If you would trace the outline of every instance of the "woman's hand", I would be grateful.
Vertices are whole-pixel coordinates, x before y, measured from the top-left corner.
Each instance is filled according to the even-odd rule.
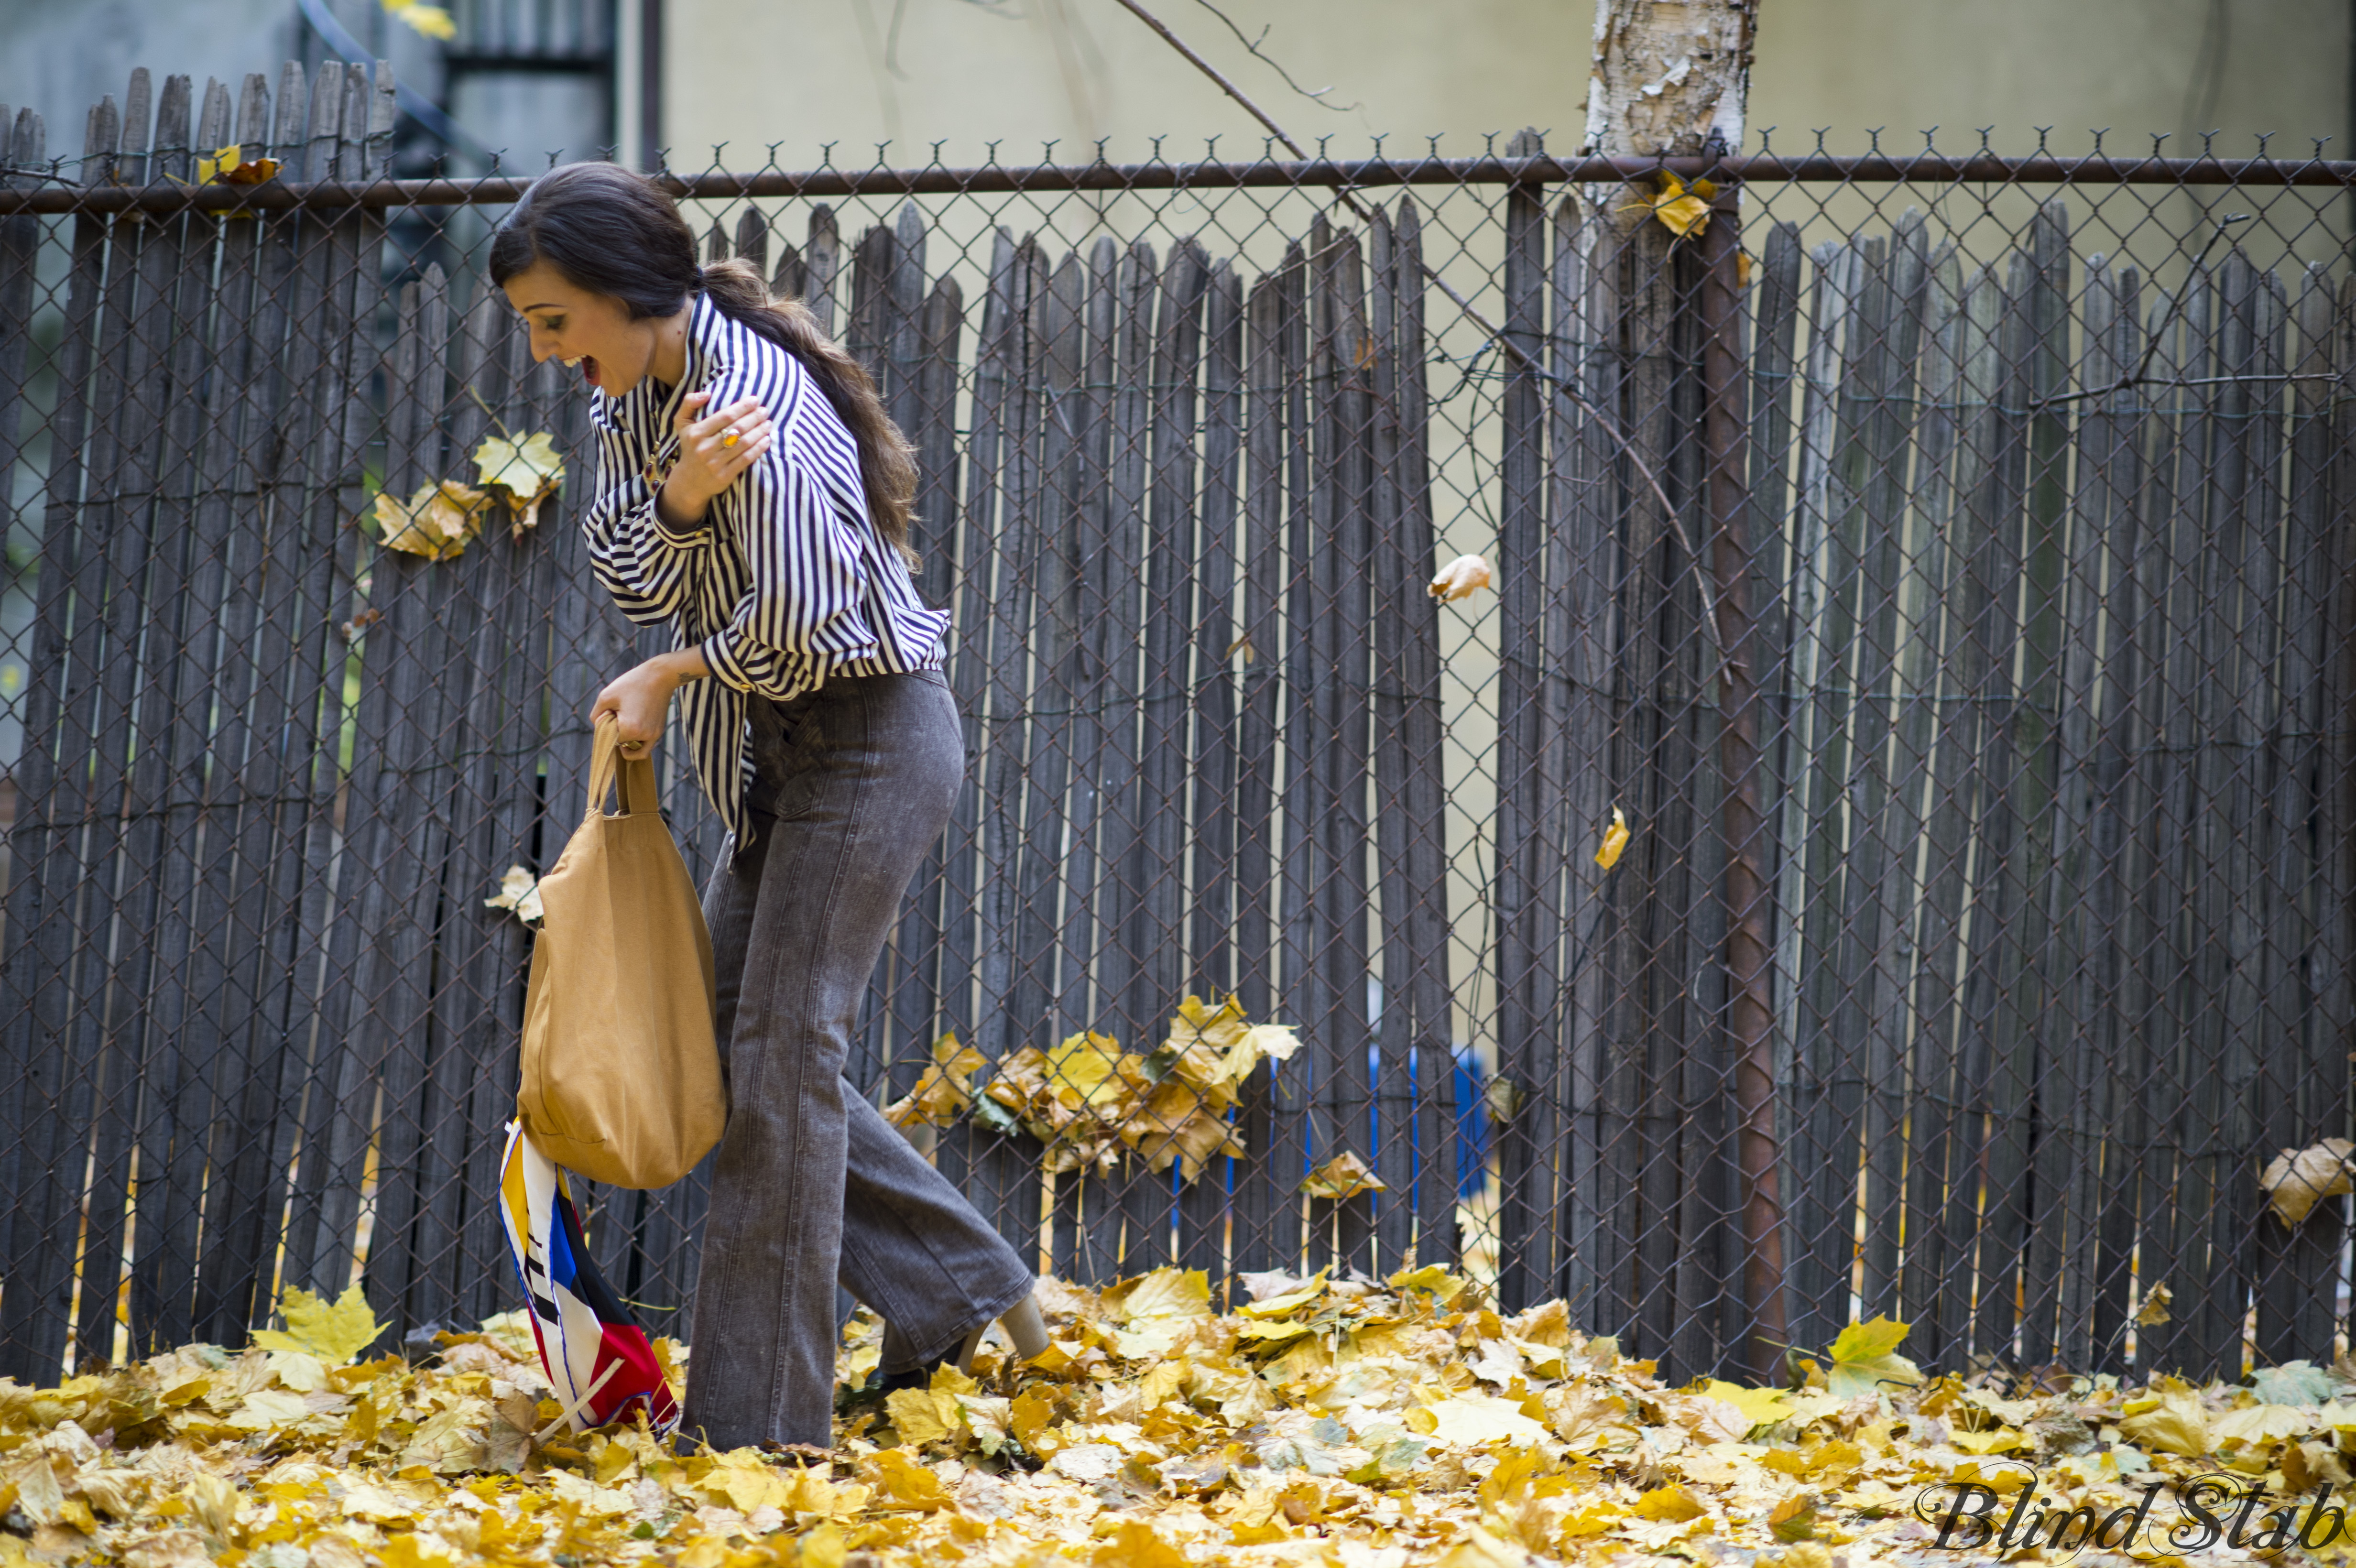
[[[617,720],[623,752],[634,759],[642,756],[662,736],[671,695],[683,681],[709,677],[709,667],[699,649],[691,648],[662,655],[642,663],[606,685],[596,697],[592,711],[592,723],[609,712]]]
[[[657,499],[659,516],[668,524],[680,528],[701,522],[712,500],[745,472],[773,443],[776,432],[766,410],[757,400],[746,399],[702,417],[696,417],[712,395],[706,391],[687,393],[674,420],[679,441],[679,456]]]

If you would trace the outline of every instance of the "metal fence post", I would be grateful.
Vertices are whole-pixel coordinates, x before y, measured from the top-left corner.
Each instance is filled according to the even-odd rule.
[[[1704,496],[1721,667],[1719,751],[1724,789],[1719,815],[1726,853],[1723,886],[1726,917],[1727,1026],[1738,1119],[1737,1147],[1744,1260],[1742,1304],[1749,1317],[1747,1365],[1763,1379],[1777,1363],[1786,1331],[1777,1123],[1767,875],[1762,863],[1765,821],[1761,808],[1757,685],[1751,664],[1751,548],[1746,475],[1747,379],[1740,336],[1740,239],[1738,185],[1728,181],[1712,202],[1712,219],[1701,236],[1702,283]]]

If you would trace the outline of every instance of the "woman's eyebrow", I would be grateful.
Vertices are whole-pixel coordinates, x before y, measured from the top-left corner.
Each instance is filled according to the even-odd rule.
[[[562,305],[552,303],[543,302],[528,304],[519,307],[519,311],[524,312],[541,309],[562,309]]]

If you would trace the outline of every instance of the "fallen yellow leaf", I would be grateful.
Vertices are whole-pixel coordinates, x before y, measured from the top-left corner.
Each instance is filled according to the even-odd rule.
[[[1836,1397],[1847,1399],[1871,1392],[1883,1384],[1901,1386],[1922,1382],[1922,1374],[1912,1362],[1894,1353],[1904,1339],[1910,1325],[1879,1316],[1868,1321],[1847,1326],[1829,1349],[1826,1378],[1827,1389]]]
[[[1784,1394],[1773,1390],[1748,1388],[1717,1380],[1708,1380],[1700,1390],[1706,1396],[1740,1410],[1752,1426],[1771,1424],[1785,1418],[1791,1413],[1790,1402]]]
[[[332,1305],[299,1286],[286,1290],[280,1307],[288,1328],[284,1331],[262,1329],[252,1334],[253,1343],[266,1349],[307,1353],[330,1365],[347,1364],[384,1333],[384,1328],[375,1317],[359,1285],[352,1285]]]
[[[1647,1492],[1639,1499],[1632,1511],[1641,1518],[1658,1522],[1680,1523],[1702,1517],[1708,1510],[1680,1486],[1672,1484]]]

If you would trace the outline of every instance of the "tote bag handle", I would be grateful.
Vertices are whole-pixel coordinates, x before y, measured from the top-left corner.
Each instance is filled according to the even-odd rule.
[[[618,816],[633,816],[658,810],[657,783],[650,758],[623,759],[616,717],[609,712],[599,715],[595,723],[593,756],[584,816],[593,816],[602,813],[608,790],[617,792]]]

